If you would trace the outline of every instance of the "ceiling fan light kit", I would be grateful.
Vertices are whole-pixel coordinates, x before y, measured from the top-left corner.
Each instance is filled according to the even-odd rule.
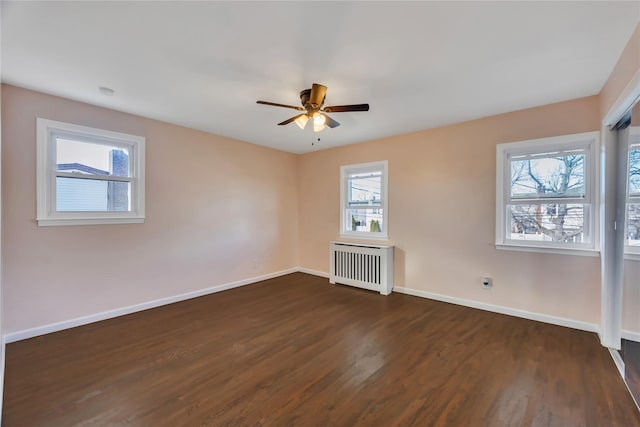
[[[301,128],[299,129],[304,129],[306,125],[309,120],[309,117],[305,114],[304,114],[297,116],[297,118],[293,121]]]
[[[300,91],[300,98],[302,107],[299,107],[260,100],[256,103],[261,104],[289,108],[305,112],[277,124],[280,125],[286,125],[294,121],[303,130],[306,126],[307,122],[312,119],[314,132],[321,132],[326,126],[334,128],[341,125],[325,113],[351,112],[354,111],[369,111],[369,104],[360,104],[323,107],[326,95],[327,87],[321,84],[313,83],[312,88]]]

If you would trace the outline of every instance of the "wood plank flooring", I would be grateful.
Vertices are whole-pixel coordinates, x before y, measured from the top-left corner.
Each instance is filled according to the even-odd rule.
[[[399,294],[381,295],[344,286],[329,285],[326,279],[297,273],[248,286],[7,345],[3,426],[441,426],[640,426],[640,417],[606,349],[600,346],[594,334]]]
[[[635,398],[635,401],[640,403],[640,343],[622,339],[622,349],[621,353],[625,366],[625,379],[629,390]]]

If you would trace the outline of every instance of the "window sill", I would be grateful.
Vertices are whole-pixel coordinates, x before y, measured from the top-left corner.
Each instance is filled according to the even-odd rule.
[[[63,226],[86,225],[96,225],[119,224],[125,224],[144,223],[144,217],[129,217],[125,218],[85,218],[81,219],[75,218],[62,219],[58,218],[54,219],[37,219],[38,226]]]
[[[624,255],[624,259],[627,260],[640,261],[640,253],[632,253],[626,252]]]
[[[388,241],[389,239],[387,234],[377,234],[362,232],[350,233],[346,233],[342,232],[344,233],[339,233],[339,237],[344,238],[356,239],[371,240],[384,241]]]
[[[502,250],[528,252],[545,253],[567,255],[597,257],[600,257],[600,251],[595,249],[571,248],[545,247],[540,246],[518,245],[500,243],[502,244],[496,244],[496,249]]]

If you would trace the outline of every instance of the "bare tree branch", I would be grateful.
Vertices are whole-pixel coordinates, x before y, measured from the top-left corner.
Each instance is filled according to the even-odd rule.
[[[583,217],[582,213],[584,206],[579,202],[570,206],[565,203],[561,204],[555,203],[551,200],[544,201],[540,200],[529,205],[512,205],[512,232],[519,234],[540,234],[546,236],[553,241],[570,241],[583,233]],[[517,184],[521,188],[529,188],[541,196],[550,193],[560,196],[576,194],[584,190],[584,154],[560,156],[552,159],[558,162],[554,169],[550,170],[548,159],[513,162],[511,181],[513,185]],[[640,150],[638,156],[638,182],[640,191]]]

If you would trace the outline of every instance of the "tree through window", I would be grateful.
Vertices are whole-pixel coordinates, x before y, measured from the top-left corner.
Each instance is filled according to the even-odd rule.
[[[521,238],[533,240],[548,240],[560,242],[574,242],[583,240],[584,222],[584,208],[582,204],[559,203],[554,200],[560,198],[584,199],[584,167],[585,157],[584,150],[575,150],[575,153],[550,153],[539,156],[517,156],[511,159],[511,194],[512,202],[519,199],[528,200],[534,199],[551,201],[551,203],[537,203],[510,204],[511,228],[511,238]],[[518,157],[530,157],[523,159]]]
[[[592,182],[595,169],[592,153],[596,135],[590,134],[580,134],[563,137],[498,145],[498,177],[501,182],[499,198],[499,208],[497,224],[497,243],[563,247],[570,246],[584,247],[592,245],[593,214],[592,203]]]

